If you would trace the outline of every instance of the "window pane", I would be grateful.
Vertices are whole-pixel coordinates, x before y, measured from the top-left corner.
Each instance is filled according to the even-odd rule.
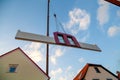
[[[9,64],[9,72],[13,73],[14,72],[15,72],[18,65],[19,64]]]
[[[10,67],[9,73],[10,72],[15,72],[16,68],[14,67]]]
[[[59,42],[61,43],[65,43],[65,42],[62,35],[58,35]]]
[[[68,37],[68,39],[71,45],[75,45],[75,44],[72,38],[70,37]]]
[[[101,73],[99,69],[96,67],[94,67],[94,68],[96,72],[97,73]]]

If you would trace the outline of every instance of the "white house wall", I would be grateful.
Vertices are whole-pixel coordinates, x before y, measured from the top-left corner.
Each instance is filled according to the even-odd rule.
[[[85,76],[85,80],[91,80],[95,79],[104,80],[110,79],[114,80],[118,80],[118,79],[105,70],[101,67],[97,67],[100,71],[102,73],[96,73],[96,72],[93,66],[90,66],[88,69],[88,70]]]
[[[48,78],[43,72],[39,70],[39,68],[32,63],[23,53],[22,54],[20,50],[15,50],[15,51],[11,53],[0,58],[0,80],[47,80]],[[18,64],[18,66],[15,73],[10,73],[9,70],[9,64]]]

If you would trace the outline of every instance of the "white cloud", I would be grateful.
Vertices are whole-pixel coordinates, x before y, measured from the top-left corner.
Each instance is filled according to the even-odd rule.
[[[108,22],[109,20],[109,5],[106,1],[102,0],[98,0],[99,7],[97,13],[97,19],[100,25],[101,26]]]
[[[74,74],[72,70],[72,66],[69,66],[65,69],[59,68],[55,70],[51,70],[50,74],[52,79],[53,80],[72,80],[75,74]]]
[[[81,63],[85,62],[85,60],[82,56],[80,59],[79,57],[79,62]]]
[[[83,38],[78,39],[82,42],[86,42],[90,36],[89,32],[85,33],[87,32],[82,32],[85,34],[81,37]]]
[[[55,66],[56,62],[56,57],[55,56],[51,56],[50,59],[51,61]]]
[[[117,16],[120,17],[120,10],[117,11]]]
[[[68,80],[64,77],[60,77],[59,80]]]
[[[61,57],[64,53],[65,49],[58,47],[54,47],[55,53],[55,54],[50,57],[51,63],[55,65],[56,65],[57,61],[56,63],[57,59],[57,58]]]
[[[66,72],[70,71],[72,68],[72,66],[68,66],[66,70]]]
[[[74,73],[72,70],[72,66],[68,66],[65,71],[64,76],[61,76],[66,80],[72,80],[73,79],[75,74]]]
[[[87,30],[89,26],[90,22],[90,15],[84,10],[78,8],[74,8],[73,10],[69,12],[69,14],[70,20],[65,24],[64,25],[72,34],[76,34],[81,30]]]
[[[120,27],[114,26],[113,26],[108,29],[108,34],[111,38],[112,37],[118,34],[119,32],[120,34]]]
[[[55,70],[51,70],[51,72],[50,73],[52,78],[53,78],[57,77],[55,76],[60,74],[64,71],[60,68],[59,68]]]
[[[55,52],[55,57],[59,57],[63,55],[63,52],[61,48],[57,48]]]
[[[42,45],[43,44],[33,42],[32,43],[25,45],[24,49],[25,51],[32,60],[36,62],[42,61],[43,59],[42,51],[40,49]]]

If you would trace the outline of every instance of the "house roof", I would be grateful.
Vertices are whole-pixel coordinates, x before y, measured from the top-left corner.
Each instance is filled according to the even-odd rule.
[[[120,7],[120,1],[118,0],[104,0],[109,2]]]
[[[93,64],[87,63],[84,67],[77,75],[73,80],[83,80],[84,79],[89,67],[92,66],[97,66],[102,68],[115,77],[118,78],[118,77],[107,69],[101,65],[97,64]]]
[[[37,65],[25,52],[19,47],[6,53],[2,55],[0,55],[0,58],[10,54],[15,51],[18,50],[19,50],[32,62],[39,70],[43,72],[43,74],[45,74],[50,80],[50,77]]]

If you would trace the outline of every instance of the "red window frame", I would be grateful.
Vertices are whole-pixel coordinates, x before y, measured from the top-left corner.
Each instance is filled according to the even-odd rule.
[[[73,46],[80,47],[80,45],[74,36],[72,36],[72,35],[59,32],[54,32],[54,38],[56,43],[59,44],[64,45]],[[62,36],[64,41],[64,43],[59,40],[59,36]],[[70,40],[67,38],[70,38],[74,44],[71,44]]]

